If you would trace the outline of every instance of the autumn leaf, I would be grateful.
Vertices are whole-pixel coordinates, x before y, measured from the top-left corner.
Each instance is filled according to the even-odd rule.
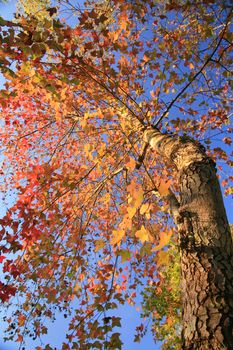
[[[119,245],[122,240],[123,239],[125,235],[125,231],[123,230],[113,230],[112,235],[112,239],[111,237],[110,243],[113,245]]]
[[[146,213],[149,213],[150,205],[150,203],[145,203],[144,205],[143,203],[140,209],[140,214],[143,215]]]
[[[100,240],[96,240],[95,243],[95,252],[97,252],[101,249],[105,247],[106,244],[104,240],[102,239],[98,239]]]
[[[232,141],[231,137],[225,137],[224,139],[223,137],[223,142],[229,145],[231,145]]]
[[[23,326],[24,325],[26,320],[26,316],[22,314],[18,317],[18,322],[20,326]]]
[[[170,256],[168,251],[161,251],[157,253],[156,261],[158,266],[165,265],[169,265],[170,261]]]
[[[172,180],[165,181],[161,180],[160,181],[158,188],[158,192],[159,192],[161,196],[167,196],[169,193],[169,189],[172,183]]]
[[[21,343],[23,339],[23,336],[22,335],[18,335],[18,338],[17,336],[16,342],[17,342]]]
[[[135,214],[137,210],[137,207],[135,206],[130,206],[127,208],[128,216],[129,214],[129,218],[133,218],[133,217]]]
[[[157,251],[163,248],[167,245],[169,244],[172,234],[173,236],[173,232],[174,231],[170,230],[166,232],[161,232],[159,233],[160,237],[160,240],[159,245],[152,249],[152,251]]]
[[[1,255],[0,258],[0,262],[1,264],[6,257],[3,255]]]
[[[128,169],[132,171],[134,170],[136,165],[136,161],[131,157],[129,157],[129,158],[125,164]]]
[[[127,191],[129,192],[131,196],[130,197],[130,201],[134,200],[135,201],[138,203],[141,203],[138,205],[138,204],[134,206],[140,207],[139,206],[142,203],[143,199],[144,192],[141,186],[140,186],[133,180],[127,187]]]
[[[118,255],[122,256],[121,257],[121,259],[122,263],[123,263],[129,259],[130,259],[131,255],[129,251],[127,250],[120,250],[119,252],[118,250]]]
[[[194,67],[193,63],[189,63],[189,67],[191,71],[192,69],[193,71]]]
[[[149,233],[144,226],[143,224],[140,229],[141,230],[136,231],[135,236],[136,237],[142,242],[140,243],[143,243],[150,240],[150,235]]]

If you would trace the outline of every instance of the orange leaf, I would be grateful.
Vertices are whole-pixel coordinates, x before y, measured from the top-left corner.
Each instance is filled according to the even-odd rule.
[[[152,249],[152,251],[157,251],[161,249],[167,245],[168,245],[168,244],[173,233],[172,229],[167,232],[161,232],[160,235],[160,241],[159,245]]]
[[[158,266],[163,265],[169,265],[170,261],[170,255],[168,251],[160,251],[159,253],[158,251],[157,258],[157,264]]]
[[[190,70],[194,69],[194,67],[193,63],[189,63],[189,66]]]
[[[169,189],[171,185],[172,182],[173,181],[169,180],[166,182],[162,180],[161,180],[159,185],[158,188],[158,192],[159,192],[161,196],[167,196],[169,193]]]
[[[129,159],[126,164],[125,164],[128,169],[130,170],[134,170],[136,165],[136,161],[131,157],[127,158]]]
[[[23,339],[22,335],[18,335],[18,339],[17,337],[16,342],[17,342],[21,343],[23,340]]]

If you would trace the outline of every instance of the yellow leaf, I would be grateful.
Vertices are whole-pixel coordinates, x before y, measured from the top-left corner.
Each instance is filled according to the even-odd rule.
[[[89,145],[91,144],[84,144],[84,151],[88,154],[89,154],[91,146]]]
[[[85,112],[82,119],[80,120],[80,124],[83,129],[85,129],[87,125],[89,117],[90,117],[90,114],[86,112]]]
[[[152,249],[152,251],[157,251],[161,249],[167,245],[168,245],[168,244],[173,233],[172,229],[167,232],[161,232],[160,235],[160,241],[159,245]]]
[[[138,230],[135,234],[136,237],[139,238],[142,243],[143,243],[149,240],[150,235],[148,231],[145,229],[144,225],[142,225],[140,230]]]
[[[140,214],[142,215],[146,213],[149,213],[150,205],[150,203],[145,203],[144,205],[143,203],[140,209]]]
[[[99,239],[95,241],[95,252],[99,251],[101,249],[105,246],[105,244],[104,240],[100,239]]]
[[[119,29],[113,32],[111,32],[108,34],[111,40],[112,38],[113,42],[117,41],[119,36],[121,32],[121,29]]]
[[[129,217],[129,218],[133,218],[133,217],[135,214],[137,210],[137,208],[133,206],[129,207],[128,206],[127,210]]]
[[[76,292],[80,290],[81,290],[81,286],[77,283],[76,284],[74,287],[74,292]]]
[[[123,230],[113,230],[112,237],[110,241],[111,244],[114,245],[119,244],[125,235],[125,231]]]

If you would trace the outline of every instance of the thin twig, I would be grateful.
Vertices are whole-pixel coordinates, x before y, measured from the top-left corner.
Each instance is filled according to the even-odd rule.
[[[196,79],[202,72],[208,64],[212,59],[212,58],[218,49],[223,39],[223,37],[227,28],[228,24],[229,23],[227,23],[215,48],[212,52],[211,54],[201,68],[193,77],[186,86],[183,87],[183,88],[177,95],[170,103],[166,109],[157,121],[153,127],[156,128],[158,125],[163,119],[167,114],[174,104],[179,98],[188,88]]]

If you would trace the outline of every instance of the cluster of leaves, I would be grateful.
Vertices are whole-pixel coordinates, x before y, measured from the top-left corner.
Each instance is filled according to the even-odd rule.
[[[51,1],[49,0],[32,0],[29,2],[25,0],[19,0],[21,1],[17,2],[17,6],[16,17],[22,15],[32,16],[37,18],[39,22],[46,20],[47,17],[48,19],[48,9],[49,9],[51,5]]]
[[[156,341],[163,341],[162,349],[166,350],[181,349],[181,308],[181,299],[180,276],[180,268],[179,253],[176,246],[173,244],[165,253],[169,262],[170,263],[160,266],[158,280],[144,290],[142,294],[143,296],[143,301],[142,305],[143,309],[142,317],[151,317],[152,321],[152,332]]]
[[[56,11],[45,1],[32,2],[37,6],[33,14],[26,1],[22,2],[24,11],[13,21],[7,21],[0,17],[0,68],[7,82],[0,92],[1,116],[1,147],[3,154],[1,191],[7,195],[14,192],[13,203],[1,220],[0,245],[1,262],[5,276],[0,297],[4,303],[17,293],[16,310],[8,320],[9,338],[23,343],[26,334],[36,338],[47,332],[44,319],[53,319],[57,311],[64,314],[70,324],[66,341],[61,349],[121,348],[121,341],[115,327],[119,327],[120,320],[110,312],[126,302],[133,304],[144,285],[160,281],[154,292],[156,296],[155,309],[160,319],[154,326],[156,339],[166,338],[177,321],[169,319],[165,310],[159,309],[170,294],[170,287],[176,289],[170,264],[176,257],[162,249],[168,244],[174,232],[166,199],[171,183],[175,191],[179,190],[175,171],[153,152],[148,151],[140,169],[136,166],[143,147],[143,133],[146,127],[162,125],[162,131],[188,134],[198,140],[205,140],[209,154],[225,163],[221,168],[227,194],[232,194],[232,176],[223,175],[233,164],[230,149],[232,129],[230,122],[230,63],[229,54],[231,50],[230,11],[227,5],[206,0],[194,4],[188,1],[87,1],[84,7],[65,0],[56,2]],[[217,134],[220,139],[217,146],[212,144],[212,137]],[[179,310],[178,295],[174,295],[175,310]],[[65,14],[69,19],[60,19]]]

